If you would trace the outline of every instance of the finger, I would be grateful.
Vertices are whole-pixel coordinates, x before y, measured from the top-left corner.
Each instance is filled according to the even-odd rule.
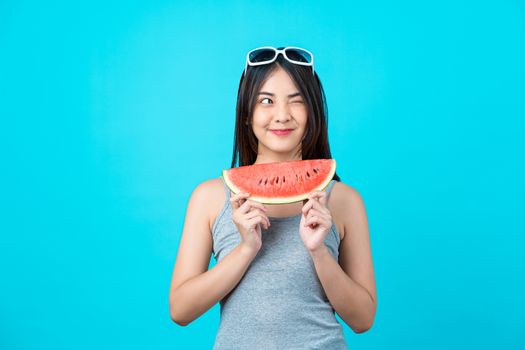
[[[314,216],[307,218],[305,221],[305,226],[309,226],[313,227],[317,226],[319,221],[319,217],[315,216]]]
[[[309,197],[312,202],[313,200],[313,207],[326,212],[328,211],[328,209],[326,205],[326,193],[324,192],[315,192],[309,195]]]
[[[266,212],[266,207],[261,203],[256,202],[251,200],[246,200],[239,208],[240,213],[243,214],[247,213],[249,211],[253,208],[257,208],[265,212]]]
[[[304,206],[303,205],[302,212],[304,216],[307,216],[308,212],[312,207],[313,206],[313,202],[312,200],[308,200]]]
[[[326,215],[326,214],[314,208],[310,209],[308,214],[307,217],[308,218],[315,216],[324,218]]]
[[[322,191],[315,191],[308,194],[308,199],[314,199],[318,200],[318,198],[324,194],[326,193]]]
[[[268,229],[271,224],[269,218],[266,213],[267,212],[262,212],[261,210],[257,209],[257,212],[258,210],[260,216],[262,216],[264,220],[266,225],[266,229]]]
[[[243,215],[243,220],[249,221],[250,220],[254,218],[259,216],[263,218],[264,221],[263,224],[266,230],[269,226],[270,228],[270,221],[266,215],[262,210],[258,209],[254,209],[252,210],[251,210],[245,214],[241,214]]]
[[[312,200],[312,208],[318,210],[323,213],[326,214],[330,214],[330,210],[325,206],[321,204],[321,203],[316,200]]]
[[[238,211],[243,215],[247,213],[255,208],[262,209],[260,210],[265,210],[265,208],[260,206],[261,205],[257,205],[257,203],[249,200],[247,200],[239,207]]]
[[[237,193],[239,194],[234,194],[234,195],[230,197],[230,202],[232,206],[233,209],[238,209],[244,202],[249,196],[249,194],[247,193]]]
[[[238,200],[240,198],[249,197],[250,194],[246,192],[242,192],[236,193],[230,192],[231,194],[230,199]]]
[[[256,228],[254,227],[258,224],[265,224],[264,220],[261,216],[257,216],[247,221],[248,225],[248,228],[251,229]]]
[[[305,222],[305,226],[312,226],[320,225],[324,227],[328,227],[329,222],[328,221],[326,218],[319,216],[315,215],[311,217],[306,219]]]
[[[253,208],[247,212],[243,214],[242,214],[245,218],[249,219],[258,215],[262,215],[264,216],[265,212],[258,208]]]
[[[266,225],[269,226],[270,224],[269,218],[268,218],[264,212],[259,209],[254,209],[245,214],[244,213],[244,218],[248,220],[254,217],[259,216],[263,217],[264,220]]]
[[[307,217],[305,221],[311,220],[311,219],[315,218],[316,222],[319,224],[324,224],[322,225],[327,226],[331,225],[331,217],[329,217],[317,214],[312,214],[311,216]]]
[[[321,204],[314,199],[310,199],[302,209],[302,211],[303,215],[308,216],[309,211],[313,209],[316,209],[321,212],[325,214],[325,215],[330,213],[328,209],[322,206],[321,205]]]
[[[321,205],[326,206],[327,199],[327,195],[326,192],[322,191],[316,191],[311,193],[310,192],[309,199],[316,199]]]

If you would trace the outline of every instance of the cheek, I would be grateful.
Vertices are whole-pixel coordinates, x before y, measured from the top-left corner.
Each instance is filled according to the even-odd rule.
[[[294,107],[293,112],[296,117],[297,120],[298,118],[298,121],[305,122],[307,118],[307,113],[308,113],[307,109],[305,105],[298,105]]]
[[[252,124],[252,128],[255,134],[256,133],[262,133],[266,128],[266,124],[262,119],[258,119],[254,118]]]
[[[305,111],[300,114],[297,114],[297,118],[296,118],[298,125],[299,123],[300,128],[305,129],[307,125],[308,120],[307,111]]]
[[[265,116],[260,113],[258,114],[254,112],[252,119],[252,123],[250,126],[253,132],[256,136],[258,138],[260,138],[264,136],[266,126],[266,122],[264,117]]]
[[[267,113],[263,110],[255,108],[252,119],[254,125],[259,126],[263,126],[267,121]]]

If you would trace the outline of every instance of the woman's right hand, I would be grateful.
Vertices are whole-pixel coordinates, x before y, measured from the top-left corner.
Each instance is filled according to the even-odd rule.
[[[250,195],[247,193],[239,193],[230,197],[230,201],[232,206],[232,219],[240,233],[241,237],[241,245],[242,245],[255,255],[260,250],[262,243],[261,224],[266,230],[270,225],[270,221],[266,214],[266,207],[261,203],[246,199]]]

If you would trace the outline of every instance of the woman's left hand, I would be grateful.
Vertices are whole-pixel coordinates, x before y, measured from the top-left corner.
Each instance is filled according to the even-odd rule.
[[[326,205],[326,193],[322,191],[317,191],[309,194],[308,200],[302,209],[302,213],[299,232],[304,244],[309,251],[309,252],[313,252],[322,247],[325,239],[332,226],[332,219],[331,214]]]

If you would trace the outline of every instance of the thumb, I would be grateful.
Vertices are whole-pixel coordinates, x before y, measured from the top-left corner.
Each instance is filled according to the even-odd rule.
[[[230,201],[231,205],[234,210],[239,208],[240,204],[239,205],[239,200],[236,198],[234,193],[230,191]]]

